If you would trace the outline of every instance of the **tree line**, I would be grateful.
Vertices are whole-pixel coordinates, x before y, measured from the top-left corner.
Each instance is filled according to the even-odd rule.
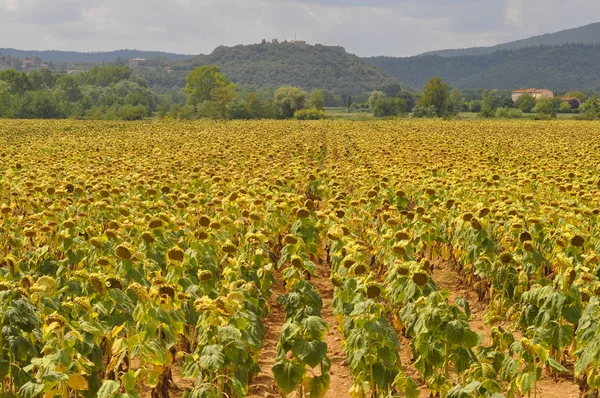
[[[286,85],[273,89],[256,90],[251,86],[238,86],[222,73],[219,66],[199,66],[187,75],[185,89],[174,89],[167,93],[158,93],[149,88],[147,82],[127,66],[95,66],[79,76],[55,73],[48,70],[37,70],[27,73],[11,69],[0,71],[0,118],[63,118],[119,120],[138,120],[152,117],[180,119],[210,118],[215,119],[320,119],[326,116],[324,107],[334,105],[344,105],[348,112],[371,112],[376,117],[396,117],[400,116],[453,118],[461,112],[474,112],[484,118],[519,118],[531,114],[538,118],[553,118],[558,112],[578,113],[580,119],[596,119],[600,114],[600,102],[597,97],[578,92],[569,92],[570,101],[543,98],[538,100],[526,94],[513,103],[510,92],[495,90],[460,90],[453,88],[439,77],[431,78],[420,93],[404,91],[399,83],[392,82],[375,91],[344,96],[338,96],[326,90],[315,89],[308,92],[300,88]]]

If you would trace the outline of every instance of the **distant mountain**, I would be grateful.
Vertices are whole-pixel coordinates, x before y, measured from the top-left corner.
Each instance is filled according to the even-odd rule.
[[[452,49],[433,51],[422,54],[423,55],[437,55],[446,57],[489,54],[498,51],[519,49],[536,46],[559,46],[567,44],[595,44],[600,43],[600,22],[579,27],[541,35],[488,47],[477,47],[462,49]]]
[[[489,54],[469,56],[444,57],[437,55],[417,56],[404,58],[384,57],[366,58],[368,62],[383,69],[405,83],[416,88],[421,88],[432,76],[440,76],[454,87],[461,89],[485,88],[510,90],[522,87],[541,87],[553,90],[600,90],[600,44],[570,44],[554,47],[533,47],[516,50],[497,51]]]
[[[135,68],[135,72],[146,79],[151,86],[163,91],[166,88],[175,86],[184,87],[186,75],[196,67],[206,65],[219,65],[223,73],[233,82],[240,85],[252,85],[259,89],[265,87],[277,87],[283,85],[292,85],[308,90],[315,88],[323,88],[339,94],[360,93],[376,89],[388,84],[398,82],[396,78],[355,55],[346,52],[343,47],[305,44],[301,43],[268,43],[264,44],[242,45],[231,47],[218,47],[209,55],[201,55],[173,63],[170,69],[141,67]]]
[[[0,48],[0,55],[8,55],[22,59],[29,57],[40,57],[44,62],[61,63],[91,63],[100,64],[104,62],[114,62],[118,57],[130,59],[137,58],[155,58],[159,56],[163,56],[173,61],[182,60],[193,57],[193,55],[178,54],[156,51],[131,50],[127,49],[107,52],[82,52],[68,51],[46,50],[42,51],[32,50],[21,50],[10,48]]]

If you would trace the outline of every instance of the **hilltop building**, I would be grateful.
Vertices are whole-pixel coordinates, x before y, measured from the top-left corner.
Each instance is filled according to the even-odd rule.
[[[146,61],[148,59],[144,58],[134,58],[129,60],[129,67],[136,67],[142,62]]]

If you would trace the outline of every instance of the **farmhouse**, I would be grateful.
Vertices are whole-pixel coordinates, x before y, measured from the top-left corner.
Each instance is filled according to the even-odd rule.
[[[564,97],[560,97],[560,98],[562,102],[566,102],[570,104],[577,103],[577,106],[581,105],[581,101],[576,97],[568,96],[562,96]]]
[[[547,89],[527,88],[522,88],[512,92],[512,101],[516,101],[524,94],[529,94],[536,99],[544,97],[549,98],[553,98],[554,96],[553,92]]]

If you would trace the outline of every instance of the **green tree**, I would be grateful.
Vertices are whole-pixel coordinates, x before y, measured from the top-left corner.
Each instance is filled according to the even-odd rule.
[[[398,83],[391,83],[382,87],[380,91],[382,91],[387,97],[392,98],[398,97],[399,95],[402,91],[402,86]]]
[[[32,85],[26,73],[24,72],[19,72],[14,69],[9,69],[0,72],[0,80],[7,82],[10,86],[11,94],[22,95],[26,92],[32,90]]]
[[[250,92],[252,93],[247,94],[245,99],[246,101],[246,107],[250,118],[256,119],[262,117],[264,106],[263,102],[261,101],[259,93],[255,92]]]
[[[517,99],[516,104],[517,108],[526,113],[530,113],[532,110],[536,105],[536,100],[532,95],[528,94],[523,94]]]
[[[491,118],[495,117],[495,112],[490,103],[490,93],[488,90],[484,90],[483,93],[483,98],[481,102],[481,108],[479,113],[478,116],[484,118]]]
[[[556,116],[556,110],[554,102],[549,98],[543,97],[537,100],[536,106],[531,110],[535,113],[539,114],[552,116]]]
[[[446,108],[446,114],[451,115],[457,115],[463,108],[464,98],[462,94],[458,89],[454,88],[450,92],[448,96]]]
[[[120,82],[124,80],[129,80],[132,76],[133,72],[129,67],[119,66],[96,66],[80,76],[81,83],[88,85],[106,87]]]
[[[576,98],[580,101],[583,101],[586,97],[586,96],[583,92],[579,91],[570,91],[565,94],[565,97],[572,97]]]
[[[373,113],[375,117],[381,117],[398,116],[406,112],[406,104],[404,100],[400,98],[379,98],[376,102],[373,108]]]
[[[292,118],[297,110],[304,109],[307,98],[307,93],[300,88],[288,86],[282,86],[276,90],[275,94],[274,103],[279,110],[279,115],[284,118]]]
[[[58,89],[62,90],[66,97],[70,102],[75,102],[81,100],[82,94],[78,80],[74,76],[68,75],[61,75],[56,81],[55,85]]]
[[[226,87],[232,84],[220,71],[219,66],[202,66],[195,69],[187,75],[185,91],[188,95],[188,103],[194,106],[197,106],[203,102],[211,99],[211,94],[214,89]]]
[[[7,82],[0,80],[0,117],[6,117],[10,116],[11,100],[10,90],[10,86]]]
[[[34,70],[29,73],[28,78],[30,82],[31,86],[31,90],[41,90],[47,88],[48,88],[45,81],[44,76],[40,71]]]
[[[218,105],[219,113],[221,118],[225,118],[227,114],[227,108],[230,103],[234,100],[236,87],[233,83],[223,87],[217,87],[212,90],[210,94],[211,101],[213,101]]]
[[[449,87],[447,83],[443,82],[440,77],[432,77],[425,86],[421,97],[418,102],[419,107],[424,108],[431,106],[435,107],[437,115],[441,116],[445,115],[447,108],[447,101],[449,94]]]
[[[323,90],[319,89],[315,89],[311,92],[310,97],[310,105],[311,107],[319,110],[323,110],[325,105],[325,100]]]
[[[374,111],[376,103],[381,99],[385,99],[388,97],[387,96],[384,92],[380,91],[373,91],[370,95],[368,100],[369,108]]]
[[[600,101],[597,96],[592,96],[583,103],[580,107],[581,118],[590,120],[598,118],[600,114]]]
[[[468,108],[470,112],[479,113],[481,110],[482,105],[482,101],[480,100],[471,100],[468,104]]]

